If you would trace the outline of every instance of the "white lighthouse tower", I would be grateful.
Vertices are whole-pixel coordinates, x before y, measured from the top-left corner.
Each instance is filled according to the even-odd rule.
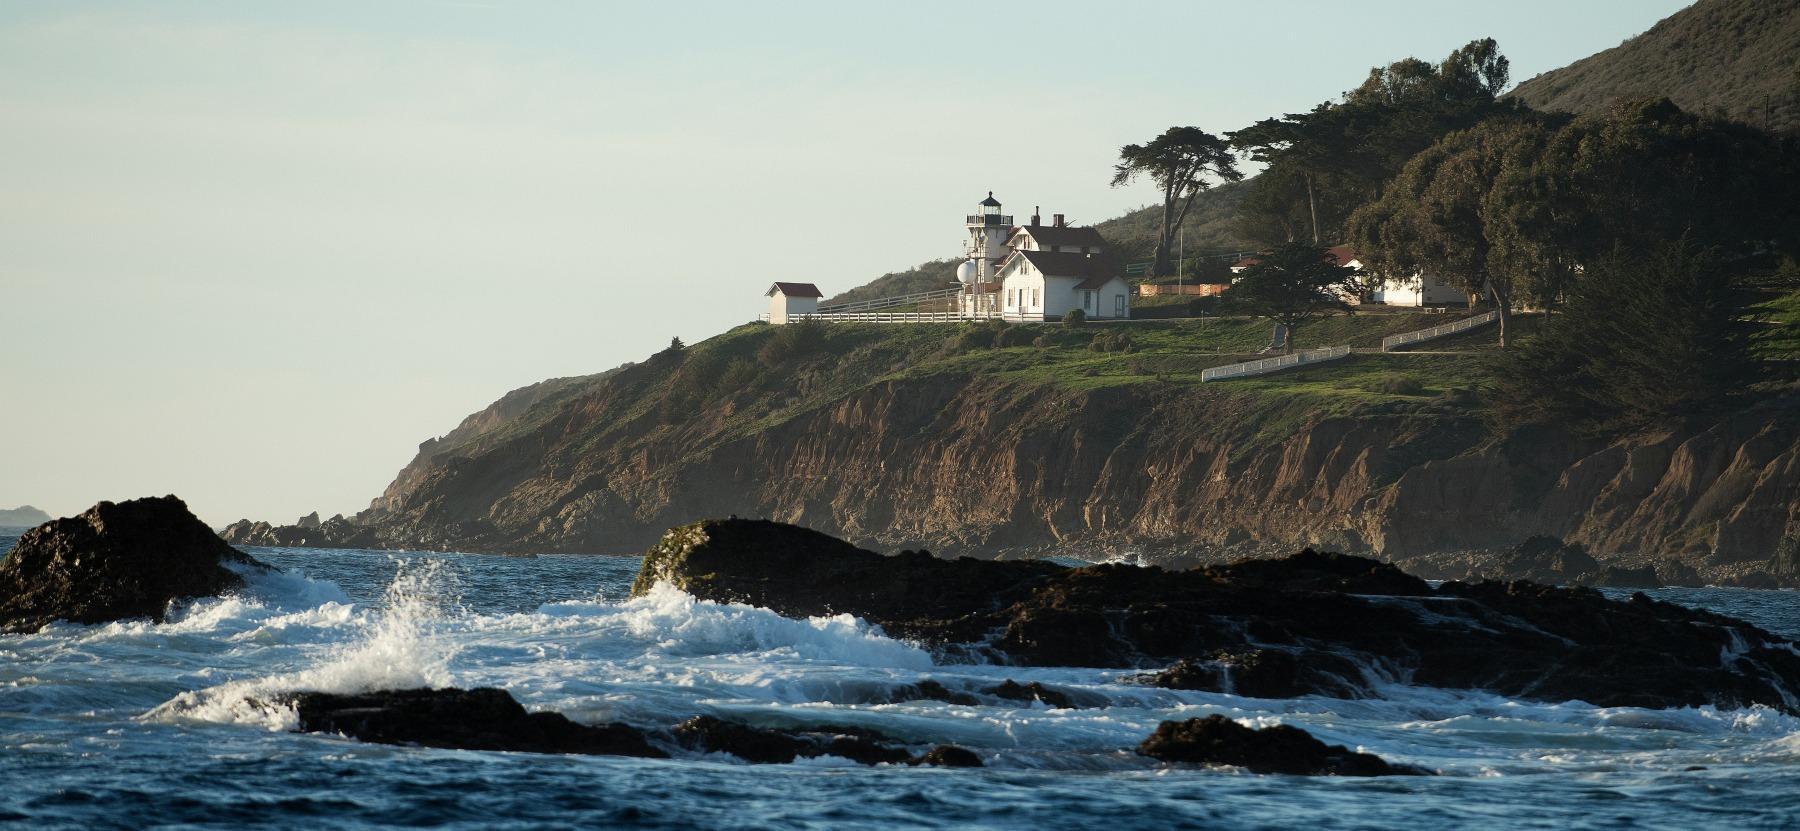
[[[996,309],[998,266],[1008,253],[1007,242],[1012,226],[1012,216],[1001,214],[1002,204],[990,193],[978,204],[977,213],[966,217],[965,225],[968,235],[964,248],[968,259],[958,270],[958,278],[964,286],[964,314],[978,314]]]

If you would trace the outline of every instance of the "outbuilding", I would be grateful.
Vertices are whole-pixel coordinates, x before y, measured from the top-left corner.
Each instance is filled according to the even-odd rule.
[[[771,324],[784,324],[805,315],[816,314],[823,295],[816,285],[809,283],[783,282],[775,282],[765,294],[769,299],[768,319]]]

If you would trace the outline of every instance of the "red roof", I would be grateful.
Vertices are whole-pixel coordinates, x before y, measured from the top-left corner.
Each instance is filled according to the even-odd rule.
[[[1086,280],[1097,280],[1096,286],[1112,278],[1121,274],[1122,267],[1116,258],[1106,253],[1087,254],[1072,252],[1056,252],[1029,250],[1018,250],[1016,254],[1027,260],[1035,268],[1047,276],[1066,277],[1080,277]]]
[[[1018,226],[1013,231],[1014,236],[1021,233],[1029,234],[1041,248],[1048,249],[1067,246],[1092,248],[1097,251],[1105,249],[1107,241],[1096,229],[1087,226],[1077,227],[1040,226]]]
[[[1328,251],[1336,260],[1339,265],[1344,265],[1349,263],[1350,261],[1359,259],[1358,255],[1349,245],[1339,245],[1328,248]]]
[[[771,296],[778,292],[789,297],[809,297],[820,298],[824,296],[816,285],[809,283],[775,282],[770,289],[766,292],[766,296]]]

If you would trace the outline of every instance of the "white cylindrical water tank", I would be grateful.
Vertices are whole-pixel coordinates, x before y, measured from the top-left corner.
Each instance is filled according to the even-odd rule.
[[[957,277],[960,282],[964,284],[972,284],[976,281],[979,269],[976,263],[972,259],[966,261],[957,267]]]

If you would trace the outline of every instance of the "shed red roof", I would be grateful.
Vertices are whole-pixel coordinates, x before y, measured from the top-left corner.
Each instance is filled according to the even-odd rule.
[[[769,296],[779,293],[789,297],[806,297],[823,298],[823,294],[814,284],[808,283],[782,282],[775,282],[765,294]]]

